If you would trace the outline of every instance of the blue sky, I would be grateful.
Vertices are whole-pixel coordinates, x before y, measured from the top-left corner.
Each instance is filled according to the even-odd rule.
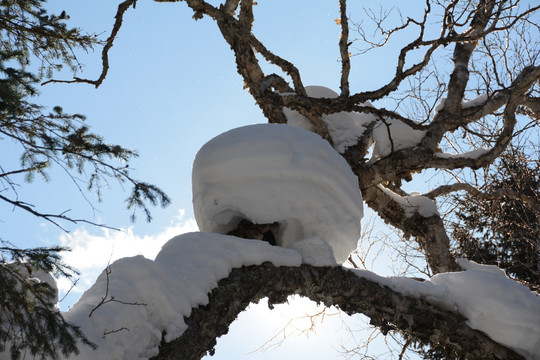
[[[92,193],[85,194],[93,208],[60,169],[51,169],[51,182],[45,183],[38,179],[20,189],[19,196],[45,212],[60,212],[70,209],[70,215],[125,229],[140,240],[131,242],[132,251],[138,252],[136,245],[151,241],[171,229],[188,229],[192,226],[191,185],[191,165],[196,152],[205,142],[224,131],[243,125],[266,122],[251,96],[243,87],[243,81],[237,73],[233,55],[214,22],[206,18],[196,22],[191,18],[192,13],[183,2],[170,4],[140,1],[135,10],[131,9],[126,13],[123,26],[110,53],[110,71],[103,84],[97,89],[87,84],[51,84],[41,88],[38,102],[46,106],[61,105],[66,112],[84,114],[93,131],[104,136],[106,140],[137,150],[140,156],[130,164],[135,177],[160,186],[173,200],[167,209],[153,208],[154,222],[146,224],[142,213],[135,224],[131,224],[124,204],[129,188],[124,189],[113,181],[103,193],[103,203],[98,203]],[[334,21],[338,16],[338,1],[301,1],[274,0],[259,2],[255,9],[254,31],[268,48],[297,65],[301,72],[305,85],[322,85],[338,90],[340,68],[338,47],[339,27]],[[53,226],[19,211],[3,206],[0,210],[0,237],[23,247],[58,244],[66,235]],[[65,10],[71,16],[70,24],[106,38],[112,26],[118,2],[80,0],[76,1],[54,0],[47,6],[55,13]],[[397,49],[391,47],[363,57],[354,57],[351,78],[352,91],[371,90],[392,78]],[[342,337],[331,327],[324,327],[319,338],[299,346],[312,348],[311,359],[336,357]],[[242,347],[247,341],[244,329],[235,331],[234,324],[230,342],[223,345],[227,350],[217,352],[216,359],[236,358],[234,348],[241,355],[252,348]],[[101,62],[99,49],[94,53],[78,54],[85,71],[77,76],[94,79],[99,75]],[[81,239],[115,237],[111,233],[87,226],[65,224],[72,232],[72,237]],[[122,255],[120,248],[130,247],[128,238],[122,247],[91,249],[101,253],[101,263],[106,263],[113,254]],[[276,316],[260,311],[241,316],[254,318],[254,324],[267,324]],[[267,359],[289,357],[293,350],[289,348],[281,353],[256,354],[246,358]],[[423,8],[424,1],[393,1],[392,5],[407,4],[407,11],[413,12]],[[364,3],[351,1],[348,8],[352,19],[360,17]],[[0,153],[13,154],[13,144],[0,143]],[[261,341],[252,340],[260,346],[269,338],[262,332]],[[65,72],[54,77],[68,80],[71,75]],[[342,328],[341,320],[331,326]]]

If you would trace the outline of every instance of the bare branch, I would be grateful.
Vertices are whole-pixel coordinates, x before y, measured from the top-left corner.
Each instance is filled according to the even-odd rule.
[[[237,9],[240,2],[240,0],[226,0],[225,4],[223,6],[222,11],[231,16],[233,16]]]
[[[470,58],[477,44],[476,40],[471,39],[470,41],[456,43],[453,57],[454,69],[449,79],[447,100],[442,111],[447,111],[454,114],[461,114],[461,103],[463,99],[465,89],[469,79],[469,73],[468,66]],[[480,1],[471,21],[471,26],[467,29],[466,34],[470,37],[478,36],[479,33],[482,33],[490,20],[495,6],[495,0]]]
[[[453,184],[440,186],[423,195],[434,200],[436,197],[448,195],[454,192],[461,191],[465,191],[479,199],[502,200],[505,196],[514,199],[518,199],[532,209],[538,209],[540,205],[535,197],[519,193],[511,189],[504,188],[494,192],[487,193],[480,190],[468,183],[455,183]]]
[[[423,195],[425,196],[434,199],[440,196],[444,196],[457,191],[466,191],[475,196],[484,196],[485,194],[475,187],[468,183],[455,183],[450,185],[443,185],[436,188]]]
[[[345,97],[349,96],[350,92],[349,85],[349,76],[351,67],[350,62],[350,57],[349,48],[350,44],[348,39],[349,37],[349,29],[348,18],[346,12],[346,0],[339,0],[340,12],[340,16],[341,34],[339,42],[339,46],[342,64],[341,83],[341,96]]]
[[[58,214],[54,214],[42,213],[37,211],[32,208],[30,204],[21,201],[15,200],[10,199],[0,194],[0,199],[39,218],[41,218],[51,223],[62,230],[68,232],[61,224],[55,220],[61,220],[73,223],[75,224],[80,223],[84,223],[92,225],[119,231],[119,229],[102,224],[96,223],[88,220],[82,219],[74,219],[64,214],[68,211]]]
[[[300,95],[306,95],[305,91],[300,75],[299,71],[293,64],[286,60],[274,54],[265,47],[256,37],[249,33],[249,40],[254,48],[268,61],[273,64],[281,68],[287,75],[291,77],[293,84],[295,92]]]
[[[145,306],[148,304],[136,302],[130,302],[116,299],[114,296],[109,296],[109,290],[110,274],[113,273],[109,262],[105,270],[106,278],[106,286],[105,293],[102,297],[100,301],[89,313],[88,317],[92,316],[94,312],[107,303],[114,302],[126,305],[139,306]],[[111,333],[117,332],[126,328],[121,328],[120,330],[116,330],[109,332],[104,333],[104,337],[106,334]],[[125,329],[128,330],[130,329]]]
[[[52,79],[42,83],[43,86],[49,83],[87,83],[95,86],[96,88],[99,87],[107,75],[109,67],[109,50],[111,49],[119,31],[122,25],[123,19],[125,13],[131,6],[135,8],[137,0],[126,0],[119,4],[117,12],[115,16],[115,22],[111,34],[108,38],[102,51],[102,72],[97,80],[92,80],[75,77],[73,80],[56,80]]]
[[[40,169],[48,167],[46,163],[40,163],[33,167],[16,170],[11,171],[3,173],[0,174],[0,177],[7,177],[13,175],[22,173],[33,172]]]
[[[253,8],[253,1],[251,0],[242,0],[241,3],[240,13],[238,17],[238,20],[241,25],[245,27],[247,32],[251,32],[252,27],[254,19],[252,6]]]

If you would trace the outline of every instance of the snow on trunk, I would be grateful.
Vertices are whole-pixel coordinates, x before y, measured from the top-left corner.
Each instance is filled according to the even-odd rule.
[[[373,139],[375,142],[373,153],[370,161],[374,161],[387,156],[392,152],[412,148],[418,145],[426,134],[426,130],[418,130],[413,128],[399,119],[396,119],[385,117],[383,121],[379,121],[375,126],[373,130]]]
[[[195,217],[201,230],[226,234],[237,226],[243,218],[257,224],[279,223],[279,231],[276,237],[277,244],[286,248],[295,242],[308,238],[318,237],[328,244],[336,263],[343,263],[356,248],[360,233],[360,220],[363,214],[362,200],[357,179],[346,162],[327,142],[317,135],[294,126],[271,124],[260,124],[235,129],[217,136],[202,147],[196,156],[193,166],[193,201]],[[312,263],[332,265],[325,254],[320,260],[313,259]],[[312,255],[307,252],[304,257],[312,259]],[[297,249],[306,249],[305,245]]]

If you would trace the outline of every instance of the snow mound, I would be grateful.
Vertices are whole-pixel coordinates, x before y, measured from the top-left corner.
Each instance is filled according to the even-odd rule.
[[[326,124],[336,150],[340,153],[344,153],[347,148],[356,144],[366,129],[367,125],[377,120],[373,114],[352,112],[339,112],[332,114],[324,115],[320,118]],[[312,132],[315,130],[311,122],[305,117],[298,112],[285,107],[284,112],[289,125],[293,125]],[[331,89],[321,86],[305,86],[307,96],[314,98],[337,98],[338,94]],[[358,105],[373,107],[371,103],[367,102]]]
[[[301,258],[297,251],[271,246],[265,242],[249,240],[212,233],[189,233],[175,237],[165,244],[154,261],[138,256],[120,259],[111,264],[109,275],[104,271],[93,286],[85,292],[71,310],[63,314],[65,319],[75,325],[80,326],[85,335],[99,347],[95,351],[86,346],[80,345],[81,354],[74,358],[81,360],[118,360],[147,359],[157,355],[163,332],[167,333],[164,340],[169,341],[180,336],[187,327],[183,317],[189,317],[192,309],[208,303],[208,295],[212,289],[217,287],[218,281],[228,276],[231,270],[246,265],[258,265],[270,260],[275,266],[300,266]],[[115,301],[106,302],[89,315],[107,294],[107,299],[114,297]]]
[[[540,359],[540,297],[521,284],[508,278],[495,266],[482,266],[469,262],[477,266],[469,266],[467,271],[435,275],[430,281],[434,287],[442,286],[446,289],[439,300],[445,303],[454,305],[460,314],[465,316],[470,327],[484,332],[495,341],[514,349],[515,351],[529,359]]]
[[[225,234],[234,229],[243,218],[257,224],[279,222],[279,230],[276,239],[278,245],[286,247],[299,240],[318,236],[329,244],[333,251],[337,263],[343,263],[356,247],[360,234],[360,220],[363,214],[362,201],[357,179],[346,162],[327,142],[317,135],[293,126],[270,124],[260,124],[238,128],[217,136],[202,147],[194,159],[192,181],[195,218],[201,231],[215,232]]]

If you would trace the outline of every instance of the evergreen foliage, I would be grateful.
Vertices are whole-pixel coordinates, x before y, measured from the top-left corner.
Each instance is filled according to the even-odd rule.
[[[18,359],[28,354],[35,358],[57,359],[61,353],[66,356],[78,352],[78,341],[93,347],[94,345],[88,341],[78,328],[66,322],[56,307],[57,300],[57,290],[45,280],[48,274],[53,274],[70,278],[77,273],[72,268],[62,263],[59,252],[68,250],[62,247],[57,247],[26,249],[18,249],[12,244],[2,241],[0,264],[0,286],[3,290],[0,294],[0,351],[4,351],[8,346],[12,359]],[[5,255],[11,255],[11,262],[6,259]]]
[[[506,270],[510,276],[540,288],[540,210],[539,206],[540,192],[540,162],[536,160],[529,160],[529,156],[515,148],[510,147],[497,162],[494,167],[498,170],[491,173],[487,182],[485,192],[492,195],[484,198],[467,195],[455,199],[458,205],[457,214],[458,221],[453,224],[453,235],[457,243],[457,253],[479,263],[497,265]]]
[[[36,103],[37,91],[35,87],[41,79],[48,77],[66,65],[76,74],[81,66],[75,55],[74,49],[86,50],[103,43],[94,35],[83,34],[79,28],[68,28],[64,21],[69,17],[64,11],[59,15],[47,13],[44,0],[1,0],[0,5],[0,140],[18,144],[21,153],[9,156],[20,156],[20,167],[12,169],[0,162],[0,201],[6,205],[33,214],[62,228],[62,222],[83,222],[97,225],[88,220],[72,218],[64,213],[47,213],[20,199],[17,192],[19,175],[24,175],[24,181],[30,182],[38,175],[48,182],[50,178],[48,170],[53,166],[60,167],[78,186],[82,180],[88,189],[95,192],[100,200],[102,187],[111,178],[132,185],[132,191],[126,202],[134,221],[136,209],[142,209],[148,221],[152,219],[147,204],[166,206],[170,201],[166,194],[155,186],[134,179],[129,170],[129,161],[138,154],[119,145],[106,143],[100,136],[91,132],[82,114],[66,114],[58,105],[50,110]],[[0,351],[9,347],[12,358],[16,359],[27,353],[43,358],[54,359],[61,354],[68,355],[77,352],[77,341],[91,345],[77,328],[65,322],[51,300],[57,292],[48,283],[37,278],[36,274],[51,273],[56,276],[72,278],[77,272],[61,262],[60,253],[68,249],[60,247],[20,249],[14,244],[0,238]]]

